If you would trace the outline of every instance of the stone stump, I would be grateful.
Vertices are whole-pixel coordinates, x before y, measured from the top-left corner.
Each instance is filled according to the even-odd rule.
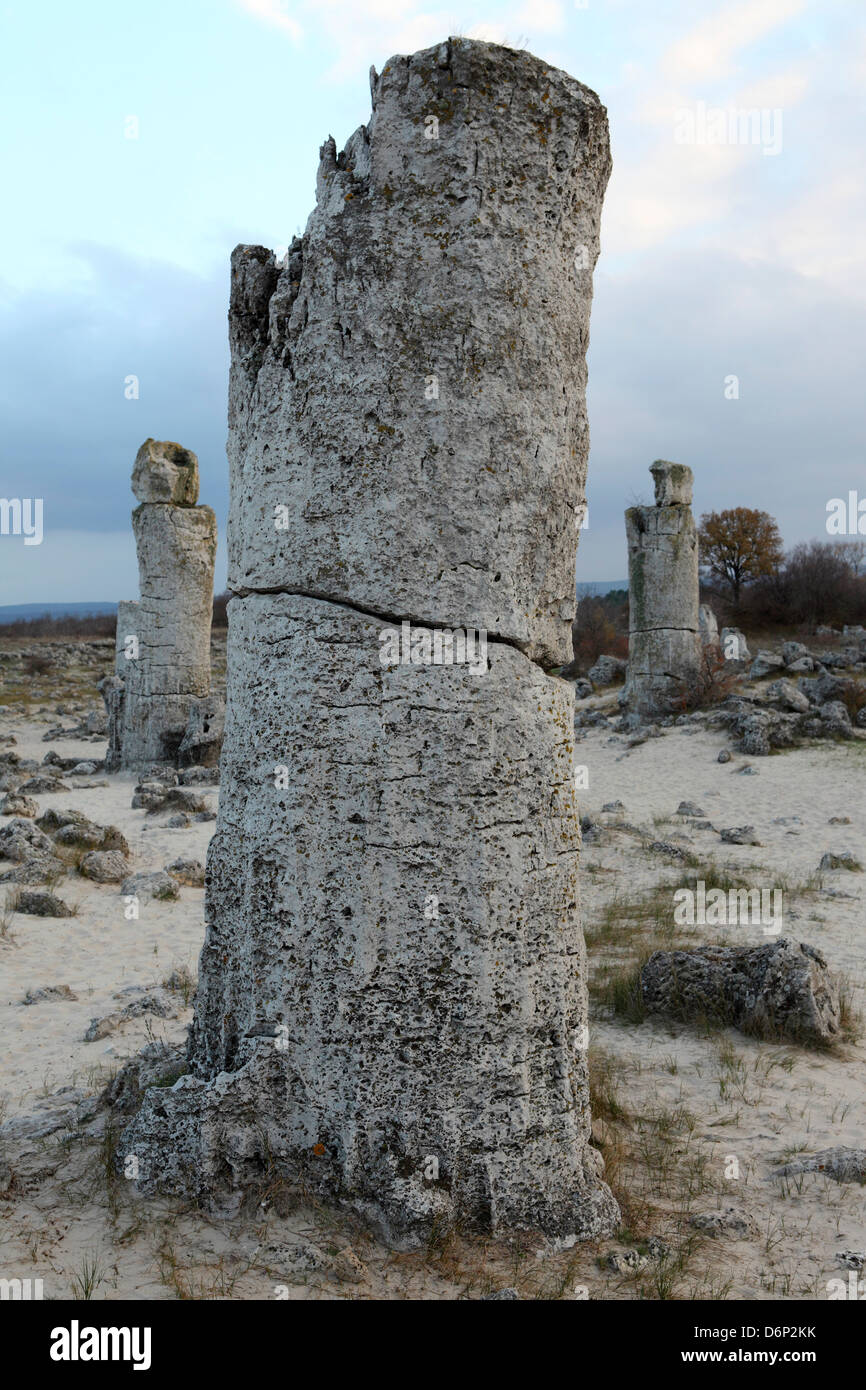
[[[241,247],[232,255],[230,429],[231,492],[228,693],[219,818],[208,858],[205,937],[187,1074],[172,1089],[149,1093],[120,1150],[136,1156],[142,1189],[182,1192],[210,1203],[284,1177],[354,1208],[397,1245],[455,1221],[490,1231],[534,1227],[567,1241],[609,1233],[619,1216],[590,1139],[585,955],[578,908],[579,825],[573,778],[573,688],[547,671],[570,658],[575,556],[586,469],[585,358],[600,209],[610,167],[605,110],[591,90],[527,54],[455,38],[372,73],[373,116],[338,156],[333,140],[323,146],[315,210],[281,266],[264,247]]]
[[[109,718],[108,770],[136,769],[150,762],[176,763],[191,717],[196,721],[196,707],[210,696],[210,638],[213,602],[213,577],[216,548],[216,519],[210,507],[198,505],[198,463],[196,455],[176,444],[148,439],[138,452],[133,473],[132,488],[140,504],[132,515],[139,567],[140,600],[118,605],[115,676],[101,684]]]
[[[698,543],[691,507],[693,475],[689,467],[658,460],[650,468],[655,483],[655,505],[631,507],[625,514],[629,559],[629,645],[628,676],[621,702],[644,718],[682,711],[695,699],[703,671],[699,616]]]

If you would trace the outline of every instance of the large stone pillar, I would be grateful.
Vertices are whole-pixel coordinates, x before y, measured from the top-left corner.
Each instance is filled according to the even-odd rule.
[[[545,672],[570,659],[574,564],[586,465],[585,354],[601,204],[610,166],[605,110],[590,90],[525,53],[457,39],[387,64],[372,80],[373,116],[338,156],[332,140],[323,147],[316,209],[281,267],[263,247],[240,247],[232,257],[230,431],[231,493],[228,700],[219,818],[208,861],[207,922],[187,1078],[147,1098],[121,1149],[137,1156],[143,1187],[210,1197],[282,1174],[359,1210],[397,1242],[457,1218],[481,1228],[536,1227],[563,1238],[590,1238],[611,1230],[618,1213],[589,1140],[585,957],[578,911],[579,829],[573,782],[573,687]]]
[[[176,762],[192,709],[210,694],[210,639],[213,604],[213,578],[216,549],[216,518],[211,508],[198,505],[198,462],[195,454],[174,443],[147,440],[137,454],[132,479],[133,491],[140,504],[132,515],[139,567],[140,601],[122,603],[118,608],[115,676],[101,686],[109,715],[108,769],[136,769],[149,762]]]
[[[625,512],[629,562],[629,650],[627,683],[620,700],[643,717],[682,711],[693,701],[698,689],[702,665],[699,623],[698,537],[691,509],[693,474],[689,467],[657,459],[650,468],[655,483],[655,505],[632,507]]]

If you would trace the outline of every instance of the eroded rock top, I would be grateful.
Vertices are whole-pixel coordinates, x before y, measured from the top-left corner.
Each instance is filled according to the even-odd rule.
[[[597,96],[578,81],[524,52],[454,38],[408,57],[393,57],[371,81],[373,114],[340,151],[331,137],[322,145],[315,211],[281,263],[262,247],[240,247],[233,256],[231,308],[229,587],[237,591],[299,592],[432,624],[482,627],[552,665],[570,660],[575,558],[588,451],[585,355],[602,198],[611,168],[606,113]]]
[[[132,477],[132,490],[139,503],[166,503],[178,506],[192,507],[197,504],[199,487],[198,458],[193,452],[173,441],[159,441],[149,438],[141,446],[136,456]]]
[[[693,494],[693,473],[690,467],[664,460],[656,460],[650,467],[655,487],[655,502],[657,506],[668,506],[672,505],[691,506]]]

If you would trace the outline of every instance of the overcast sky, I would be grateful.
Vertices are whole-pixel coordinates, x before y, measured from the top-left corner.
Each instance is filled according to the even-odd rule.
[[[226,509],[226,317],[229,253],[238,241],[284,247],[312,211],[319,144],[331,133],[341,146],[369,114],[368,67],[458,33],[526,47],[596,89],[609,110],[614,168],[605,206],[590,347],[589,527],[582,534],[577,578],[598,581],[626,575],[623,508],[651,495],[648,465],[659,456],[690,464],[696,473],[696,511],[747,504],[775,515],[787,544],[824,535],[827,499],[865,490],[863,364],[866,318],[864,151],[865,9],[853,0],[653,0],[532,0],[444,7],[407,0],[151,0],[141,4],[52,0],[1,8],[0,67],[5,216],[0,223],[0,403],[0,496],[44,499],[44,541],[37,547],[0,535],[0,603],[119,599],[137,594],[129,482],[135,451],[147,435],[180,442],[199,453],[202,499],[215,507],[223,533]],[[764,109],[764,143],[686,143],[683,112],[702,111]],[[139,378],[139,400],[125,399],[124,381]]]

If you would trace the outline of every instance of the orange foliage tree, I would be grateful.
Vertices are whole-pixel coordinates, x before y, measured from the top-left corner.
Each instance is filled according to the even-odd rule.
[[[782,540],[775,520],[765,511],[739,507],[718,512],[707,513],[702,516],[699,532],[700,564],[709,580],[714,580],[727,587],[735,606],[739,606],[741,587],[757,579],[777,573],[784,557]]]

